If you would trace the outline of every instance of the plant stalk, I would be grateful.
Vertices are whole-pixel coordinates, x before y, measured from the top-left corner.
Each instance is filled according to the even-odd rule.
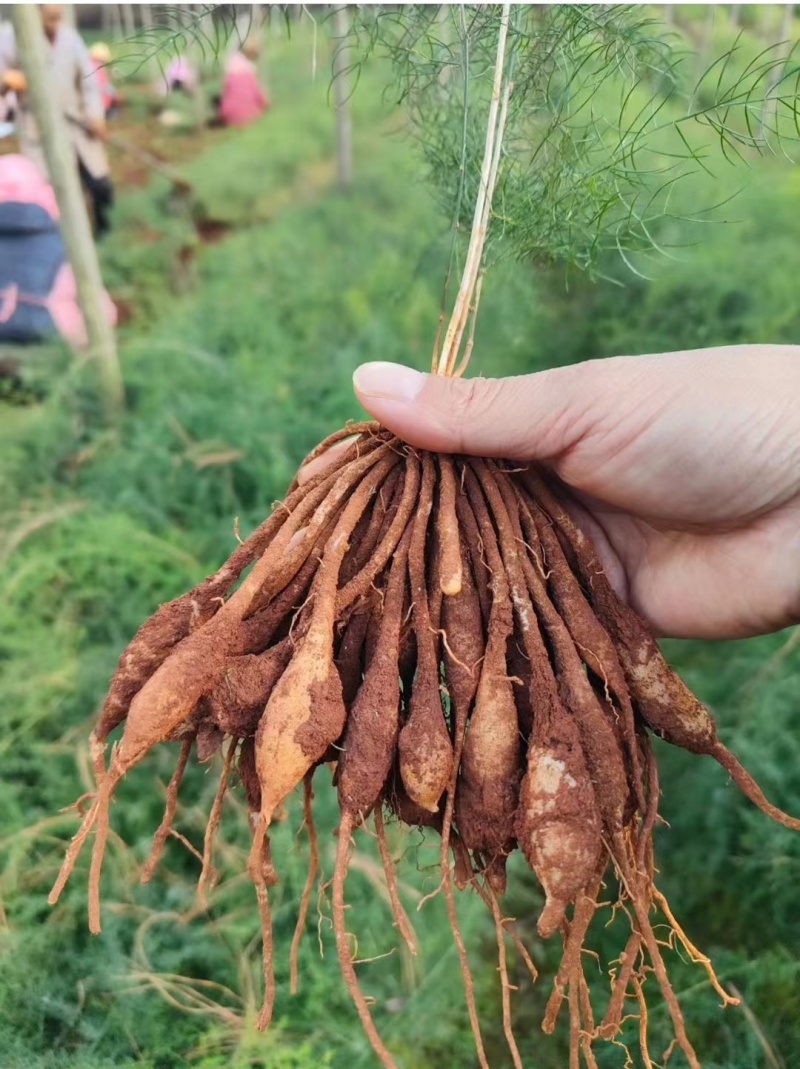
[[[486,139],[479,186],[466,260],[458,293],[435,369],[436,374],[452,375],[455,370],[465,327],[471,308],[476,311],[474,299],[486,238],[508,107],[508,101],[512,87],[510,81],[503,87],[510,8],[511,4],[503,4],[492,92],[487,123]],[[459,368],[463,372],[465,364],[463,360]]]

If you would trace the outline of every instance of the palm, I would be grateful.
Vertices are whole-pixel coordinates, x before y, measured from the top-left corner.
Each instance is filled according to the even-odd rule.
[[[364,408],[401,438],[422,449],[496,457],[520,463],[539,462],[553,469],[573,493],[576,517],[593,537],[613,582],[659,633],[678,636],[737,637],[778,629],[800,619],[800,347],[755,345],[592,361],[510,379],[456,379],[423,375],[397,365],[367,364],[356,372],[355,388]]]
[[[800,611],[796,575],[786,573],[786,549],[795,541],[799,560],[800,509],[779,508],[738,529],[709,528],[701,532],[656,525],[629,513],[621,512],[581,494],[578,519],[596,542],[601,558],[617,588],[646,619],[657,633],[681,637],[740,637],[777,630],[797,621]]]
[[[558,474],[571,486],[613,578],[633,604],[660,633],[682,636],[740,636],[781,628],[798,616],[797,569],[787,566],[787,555],[800,563],[800,429],[788,413],[792,392],[775,391],[775,397],[752,406],[744,404],[753,383],[729,356],[724,363],[704,353],[702,367],[685,376],[675,376],[675,357],[670,360],[671,385],[658,381],[658,358],[642,369],[653,377],[653,389],[623,394],[613,416],[588,412],[589,427],[553,461]],[[698,388],[697,373],[709,380],[707,389]]]

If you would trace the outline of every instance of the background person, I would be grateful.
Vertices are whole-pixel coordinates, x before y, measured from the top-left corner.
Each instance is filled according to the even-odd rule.
[[[5,72],[4,76],[0,85],[0,123],[14,124],[16,120],[19,106],[19,95],[26,90],[26,81],[22,72],[13,69]]]
[[[99,236],[110,228],[110,211],[113,201],[113,190],[107,156],[102,142],[105,136],[105,115],[102,97],[86,47],[77,31],[63,23],[61,5],[41,5],[40,10],[46,42],[54,95],[53,106],[59,107],[67,119],[69,134],[75,151],[82,184],[90,199],[96,232]],[[19,101],[19,134],[21,151],[46,175],[47,168],[35,121],[24,94]],[[0,79],[5,80],[19,68],[13,29],[9,24],[0,35]]]
[[[231,126],[243,126],[251,123],[260,117],[269,107],[269,100],[259,81],[256,64],[260,51],[259,41],[252,37],[245,40],[238,49],[231,52],[227,61],[218,113],[221,124]]]
[[[112,54],[108,45],[103,42],[95,42],[88,51],[94,76],[102,99],[105,119],[111,118],[117,109],[120,102],[120,94],[112,82],[109,73],[109,66],[112,61]]]
[[[199,86],[198,76],[188,58],[181,54],[177,54],[170,61],[160,83],[160,93],[165,96],[171,93],[182,92],[188,95],[195,93]]]

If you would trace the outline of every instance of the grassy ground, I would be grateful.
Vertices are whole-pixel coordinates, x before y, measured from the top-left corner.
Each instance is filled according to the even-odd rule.
[[[107,1066],[296,1069],[371,1066],[370,1051],[339,983],[325,902],[306,932],[299,997],[288,998],[286,956],[306,862],[296,805],[278,830],[275,848],[283,877],[275,904],[279,991],[276,1028],[266,1037],[254,1036],[259,960],[253,896],[241,874],[246,846],[244,808],[233,798],[224,814],[221,883],[203,912],[194,897],[195,860],[176,843],[170,844],[162,874],[144,889],[135,877],[158,817],[174,754],[163,752],[127,778],[113,812],[115,832],[104,880],[104,932],[99,939],[86,934],[84,865],[56,910],[45,900],[75,815],[58,813],[88,784],[84,739],[119,651],[146,614],[214,568],[234,546],[233,517],[248,532],[282,493],[304,451],[358,410],[349,388],[350,372],[363,359],[395,359],[426,367],[437,313],[448,236],[397,114],[382,102],[383,72],[368,72],[354,98],[356,185],[349,197],[333,189],[333,126],[324,77],[310,78],[310,40],[304,35],[277,43],[270,60],[274,110],[250,130],[164,140],[163,151],[180,164],[195,188],[191,205],[174,203],[167,182],[124,175],[114,233],[102,249],[106,279],[131,316],[119,333],[129,409],[112,433],[98,423],[88,370],[48,347],[26,363],[26,375],[44,399],[0,412],[0,478],[4,539],[0,546],[0,714],[2,897],[9,923],[0,936],[0,1066],[4,1069],[100,1069]],[[473,362],[476,373],[512,373],[613,352],[641,352],[742,340],[798,341],[798,172],[769,162],[754,165],[730,223],[702,232],[703,244],[660,268],[655,282],[591,286],[521,264],[501,264],[486,284]],[[719,768],[662,748],[665,828],[659,833],[662,882],[693,940],[713,955],[723,979],[743,993],[745,1007],[721,1014],[701,971],[674,958],[676,983],[707,1069],[790,1068],[800,1047],[800,926],[796,906],[800,843],[745,805]],[[722,732],[778,804],[799,813],[800,647],[794,633],[739,644],[671,643],[668,655],[719,716]],[[440,902],[435,898],[416,917],[424,953],[416,963],[400,952],[361,968],[384,1035],[403,1066],[425,1069],[474,1066],[456,959]],[[527,1065],[564,1069],[564,1035],[546,1040],[537,1029],[558,948],[538,944],[532,931],[539,900],[531,878],[515,866],[507,911],[519,917],[543,976],[535,989],[514,960],[515,1019]],[[360,851],[347,888],[362,958],[384,955],[395,943],[369,842]],[[510,1064],[501,1041],[492,931],[481,909],[467,897],[461,904],[493,1066]],[[402,892],[409,908],[434,885],[435,845],[393,830],[393,848],[404,855]],[[213,770],[187,778],[179,820],[181,831],[197,844],[215,787]],[[322,861],[330,874],[335,817],[332,793],[320,790]],[[742,177],[699,178],[696,197],[705,204]],[[221,241],[203,241],[202,219],[227,224]],[[614,1048],[601,1059],[602,1069],[622,1069],[622,1053]],[[655,1003],[651,1026],[657,1040],[667,1023]],[[597,937],[608,951],[613,931]]]

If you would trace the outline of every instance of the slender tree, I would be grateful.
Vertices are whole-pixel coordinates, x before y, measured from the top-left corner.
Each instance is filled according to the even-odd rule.
[[[38,128],[51,181],[59,207],[61,230],[75,278],[78,298],[86,328],[90,355],[96,363],[107,414],[111,417],[123,406],[123,388],[113,328],[107,318],[106,301],[97,253],[81,188],[74,153],[65,120],[55,102],[57,98],[52,82],[38,8],[34,5],[16,4],[12,6],[12,18],[18,49],[27,79],[30,103]]]
[[[118,40],[123,37],[123,30],[120,11],[120,5],[114,4],[108,4],[111,35],[113,39]]]
[[[349,29],[346,6],[337,6],[332,13],[333,47],[333,87],[336,122],[336,146],[337,180],[341,189],[349,189],[352,183],[353,162],[352,157],[352,126],[349,84],[345,51]]]
[[[124,34],[126,38],[131,38],[135,36],[136,32],[134,5],[130,4],[120,4],[120,8],[122,25],[124,30]]]

